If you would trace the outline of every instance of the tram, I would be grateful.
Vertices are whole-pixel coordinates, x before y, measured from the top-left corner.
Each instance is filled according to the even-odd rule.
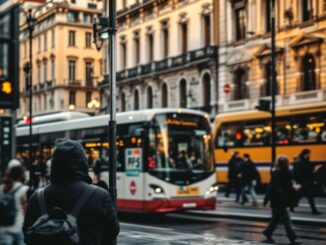
[[[254,162],[257,166],[261,176],[261,180],[263,184],[269,183],[271,166],[271,136],[270,113],[259,111],[248,111],[244,112],[227,113],[216,116],[213,128],[215,145],[215,154],[218,183],[225,183],[228,181],[227,176],[227,164],[233,152],[238,151],[242,157],[245,152],[249,154]],[[316,171],[325,166],[326,166],[326,153],[325,149],[326,143],[326,101],[314,104],[283,107],[276,110],[276,155],[287,155],[292,163],[304,148],[311,149],[311,161],[316,167]]]
[[[216,193],[214,160],[212,138],[210,127],[207,115],[198,111],[186,109],[150,109],[128,112],[117,113],[117,191],[118,195],[117,204],[118,211],[127,212],[153,213],[158,212],[174,212],[190,209],[211,210],[215,209],[216,201]],[[83,145],[91,164],[93,159],[107,158],[109,145],[108,140],[108,127],[109,115],[96,116],[55,122],[54,120],[33,126],[34,143],[33,147],[36,154],[48,155],[57,138],[70,138],[78,141]],[[17,152],[24,156],[28,149],[28,125],[19,125],[16,130],[17,140]]]

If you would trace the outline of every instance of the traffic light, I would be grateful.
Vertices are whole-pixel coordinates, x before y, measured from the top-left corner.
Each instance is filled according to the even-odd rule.
[[[11,5],[7,8],[0,11],[0,26],[2,27],[0,33],[0,109],[14,109],[18,108],[19,102],[19,39],[18,41],[19,33],[19,4],[14,4],[16,5]]]
[[[258,104],[255,108],[261,111],[263,111],[270,112],[271,110],[270,106],[271,104],[270,100],[263,99],[259,99]]]

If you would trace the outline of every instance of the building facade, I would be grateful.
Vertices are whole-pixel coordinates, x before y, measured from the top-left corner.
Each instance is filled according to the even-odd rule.
[[[117,111],[125,111],[149,108],[178,107],[200,109],[215,115],[217,106],[217,49],[216,45],[217,39],[215,29],[214,0],[149,0],[145,1],[129,0],[127,1],[117,1],[117,25],[118,29],[116,45],[117,53]],[[104,82],[101,84],[103,112],[107,104],[108,84]]]
[[[99,111],[100,104],[100,100],[97,83],[103,79],[102,53],[96,49],[92,42],[92,18],[98,18],[102,13],[103,7],[101,2],[89,0],[71,0],[63,4],[57,1],[42,8],[36,15],[36,20],[33,38],[33,59],[32,63],[33,67],[32,71],[33,81],[33,114],[37,115],[65,111],[77,111],[95,114]],[[18,116],[21,117],[28,114],[29,106],[28,92],[26,90],[26,75],[23,69],[24,65],[29,61],[29,36],[25,17],[22,13],[21,19],[20,46],[20,99],[21,101]],[[26,1],[22,4],[22,8],[27,10],[31,7],[39,6],[47,1],[37,1]]]
[[[268,98],[271,94],[271,44],[271,36],[270,19],[271,13],[270,0],[219,0],[219,64],[218,69],[219,93],[220,97],[218,102],[219,112],[228,112],[254,109],[259,98],[264,97]],[[326,35],[326,0],[292,0],[286,1],[276,0],[275,14],[276,24],[276,70],[277,90],[276,107],[324,101],[326,97],[326,45],[325,41]]]

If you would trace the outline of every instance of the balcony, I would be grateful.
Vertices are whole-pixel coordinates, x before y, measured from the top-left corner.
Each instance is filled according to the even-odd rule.
[[[300,92],[296,93],[290,96],[289,100],[289,104],[291,105],[304,104],[308,103],[321,102],[325,100],[326,100],[326,97],[325,90],[312,90],[314,91],[310,91]]]
[[[55,85],[55,80],[50,80],[46,81],[46,87],[49,88]]]
[[[191,63],[198,63],[207,59],[215,59],[217,56],[217,46],[207,46],[207,47],[200,49],[188,52],[184,54],[177,56],[164,59],[159,61],[155,61],[144,65],[140,65],[136,67],[117,72],[117,82],[122,81],[128,79],[133,79],[140,76],[145,76],[153,73],[157,73],[167,71],[170,69],[173,69],[185,66]]]
[[[74,87],[81,87],[81,81],[79,80],[65,80],[65,86]]]
[[[249,110],[250,108],[250,103],[249,99],[247,99],[243,100],[229,101],[224,104],[224,112],[228,112],[239,111]]]

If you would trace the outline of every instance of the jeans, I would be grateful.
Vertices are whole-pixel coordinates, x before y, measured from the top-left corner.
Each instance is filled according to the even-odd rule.
[[[290,241],[293,241],[297,238],[295,233],[292,227],[292,224],[289,212],[285,207],[283,208],[272,208],[272,217],[268,226],[265,231],[266,234],[271,237],[278,224],[280,220],[284,220],[283,221],[286,231],[287,235]]]
[[[0,244],[3,245],[22,245],[26,244],[24,242],[22,231],[21,233],[19,233],[4,232],[0,234]]]
[[[247,201],[246,192],[248,191],[254,204],[256,205],[257,203],[257,195],[255,189],[255,185],[252,183],[249,184],[242,188],[241,195],[241,202],[243,203]]]

